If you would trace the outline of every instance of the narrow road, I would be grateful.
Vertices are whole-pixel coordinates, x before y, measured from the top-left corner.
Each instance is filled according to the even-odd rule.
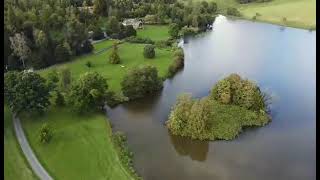
[[[48,173],[42,166],[36,157],[29,144],[27,140],[21,125],[20,119],[14,114],[13,117],[13,122],[16,135],[18,141],[23,152],[33,171],[41,180],[51,180],[53,179]]]

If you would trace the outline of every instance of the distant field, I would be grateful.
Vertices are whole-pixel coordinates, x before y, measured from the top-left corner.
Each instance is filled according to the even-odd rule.
[[[144,25],[142,29],[137,30],[137,36],[140,37],[148,37],[153,40],[156,41],[163,40],[167,40],[169,37],[168,29],[169,30],[167,25]]]
[[[255,3],[247,5],[241,5],[240,10],[244,17],[249,19],[253,17],[257,13],[262,14],[257,20],[269,22],[282,25],[290,26],[302,28],[312,29],[316,27],[316,0],[273,0],[272,2],[264,3]],[[286,22],[283,21],[284,16],[286,18]]]
[[[132,179],[130,174],[123,167],[119,159],[110,137],[112,132],[111,128],[104,114],[79,115],[69,112],[67,108],[62,108],[60,109],[54,109],[48,112],[45,116],[39,117],[28,117],[22,116],[21,118],[24,130],[33,149],[37,155],[40,161],[49,172],[55,179],[78,180],[83,179],[87,180],[92,179],[104,179],[125,180]],[[38,133],[40,128],[44,122],[48,123],[54,129],[54,134],[52,139],[49,144],[40,144],[38,138]],[[27,177],[16,179],[27,179]]]
[[[109,87],[112,90],[118,92],[121,90],[120,82],[126,73],[129,69],[141,65],[146,65],[148,64],[157,67],[160,76],[165,76],[167,72],[169,66],[172,61],[173,52],[169,49],[160,49],[156,48],[156,57],[153,59],[145,59],[143,56],[143,52],[144,44],[137,44],[125,43],[118,46],[119,50],[119,55],[121,59],[121,64],[109,64],[108,60],[111,50],[106,51],[98,54],[92,54],[79,57],[70,62],[63,64],[57,65],[38,72],[45,76],[51,69],[59,69],[65,66],[70,68],[71,74],[74,79],[78,79],[79,75],[84,73],[88,71],[95,71],[99,73],[103,76],[107,78]],[[101,49],[108,47],[113,43],[108,40],[100,43],[95,44],[94,47]],[[93,67],[88,68],[85,64],[90,61]],[[120,67],[123,65],[124,67]]]
[[[237,0],[207,0],[217,2],[220,13],[225,13],[226,8],[231,7],[235,7],[239,9],[244,18],[248,19],[252,19],[253,16],[258,13],[262,15],[256,20],[266,22],[288,26],[309,29],[314,29],[316,26],[316,0],[272,0],[271,2],[259,3],[239,4]],[[284,16],[287,19],[285,23],[283,20]],[[202,1],[200,0],[193,0],[196,1]]]
[[[9,109],[5,104],[4,107],[4,179],[9,180],[33,180],[37,179],[35,175],[34,175],[25,158],[15,136],[12,121],[12,115]]]

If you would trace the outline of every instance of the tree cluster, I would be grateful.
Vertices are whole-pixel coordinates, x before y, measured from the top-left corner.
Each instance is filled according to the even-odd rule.
[[[168,71],[168,77],[171,77],[182,68],[184,67],[184,53],[182,48],[180,48],[176,50],[174,54],[174,59],[173,63],[169,66]]]
[[[9,71],[4,76],[4,96],[12,112],[20,113],[23,112],[29,112],[34,113],[32,112],[40,113],[44,112],[50,104],[49,100],[50,96],[49,91],[49,87],[46,82],[46,79],[42,78],[39,74],[32,72],[27,72],[21,71],[23,72]]]
[[[29,67],[36,68],[42,68],[61,62],[68,61],[70,56],[91,52],[92,46],[88,40],[87,27],[88,22],[92,22],[89,17],[82,17],[83,12],[77,8],[72,6],[72,2],[68,1],[59,1],[45,0],[41,1],[33,0],[27,0],[15,1],[5,0],[4,5],[4,22],[5,40],[4,44],[6,53],[5,54],[5,66],[7,70],[16,70],[25,69]]]
[[[238,74],[232,74],[226,78],[219,81],[213,88],[210,95],[201,99],[194,99],[188,94],[184,94],[178,97],[175,105],[172,109],[166,124],[172,134],[177,135],[190,137],[193,139],[198,139],[202,140],[209,139],[233,139],[241,130],[242,126],[258,126],[265,125],[270,119],[267,114],[267,103],[265,98],[266,96],[262,93],[260,91],[257,85],[247,80],[242,79]]]
[[[266,94],[260,91],[260,88],[255,83],[250,81],[246,79],[242,79],[238,74],[232,74],[227,77],[221,80],[213,87],[211,92],[210,97],[224,104],[232,104],[247,108],[247,109],[257,111],[266,111],[268,98]]]
[[[121,83],[121,86],[123,94],[131,100],[134,99],[140,98],[148,94],[151,94],[156,92],[162,88],[162,81],[160,77],[158,76],[158,72],[156,68],[152,66],[143,66],[132,69],[128,72]]]

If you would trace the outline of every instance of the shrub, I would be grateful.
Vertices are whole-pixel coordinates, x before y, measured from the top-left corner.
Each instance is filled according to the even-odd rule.
[[[284,16],[282,19],[283,22],[286,22],[287,20],[286,16],[285,18]]]
[[[106,102],[108,106],[112,108],[113,107],[114,107],[119,104],[125,101],[125,99],[120,96],[121,95],[116,94],[112,91],[107,91],[106,96]]]
[[[99,40],[105,38],[104,34],[100,27],[96,26],[93,31],[92,38],[94,40]]]
[[[178,25],[179,24],[173,23],[169,25],[169,32],[170,36],[174,38],[178,38],[180,29]]]
[[[174,59],[173,63],[169,66],[168,71],[168,77],[171,77],[182,68],[184,67],[184,53],[182,49],[180,47],[179,49],[175,51],[174,55]]]
[[[55,102],[57,106],[61,106],[65,105],[65,99],[61,92],[58,91],[56,95],[56,99]]]
[[[131,43],[135,43],[148,44],[154,44],[154,40],[153,42],[150,38],[146,37],[146,38],[131,36],[127,38],[126,37],[126,41]]]
[[[170,39],[166,40],[160,40],[155,42],[155,46],[159,48],[166,48],[172,46],[172,45],[175,40],[173,39]]]
[[[129,26],[125,26],[125,36],[128,37],[132,36],[136,36],[136,32],[137,33],[135,29],[134,29],[132,25],[127,25]]]
[[[53,133],[51,127],[46,123],[44,123],[41,128],[40,131],[39,135],[39,139],[41,143],[50,143],[48,142],[52,139]]]
[[[93,66],[92,65],[90,61],[87,61],[85,65],[89,68]]]
[[[119,64],[120,62],[120,58],[118,54],[118,49],[117,44],[114,44],[113,47],[111,54],[109,56],[109,63],[114,64]]]
[[[83,54],[92,52],[93,48],[93,46],[89,40],[87,40],[83,42],[81,48],[80,54]]]
[[[65,67],[64,66],[61,70],[61,79],[60,81],[61,85],[60,85],[62,90],[64,90],[64,91],[68,89],[69,89],[69,88],[71,84],[71,72],[69,68]]]
[[[138,180],[142,180],[142,178],[138,176],[136,172],[133,167],[133,162],[132,157],[133,159],[133,153],[129,150],[127,142],[127,139],[124,133],[119,131],[118,131],[112,134],[112,140],[116,148],[119,158],[121,162],[129,171],[132,176],[133,174],[134,179]]]
[[[155,47],[152,45],[147,45],[144,47],[144,51],[143,54],[145,58],[154,58],[155,56]]]
[[[240,11],[239,13],[238,9],[231,7],[233,8],[227,8],[227,15],[234,16],[241,16]]]
[[[158,72],[156,68],[152,66],[143,66],[132,69],[126,74],[121,83],[122,93],[130,99],[135,99],[140,98],[148,94],[151,94],[161,89],[162,87],[162,81],[160,77],[158,76]]]
[[[183,37],[196,35],[198,33],[199,29],[194,27],[186,27],[186,26],[182,28],[179,33],[181,37],[182,35]]]

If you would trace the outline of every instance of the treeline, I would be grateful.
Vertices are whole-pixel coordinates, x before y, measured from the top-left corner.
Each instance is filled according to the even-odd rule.
[[[157,24],[170,23],[175,25],[172,33],[172,37],[191,34],[206,29],[208,25],[213,23],[217,9],[217,4],[213,2],[208,2],[204,1],[195,3],[191,2],[187,3],[182,3],[174,0],[87,0],[57,1],[53,0],[4,0],[4,68],[6,71],[11,70],[20,70],[29,68],[40,69],[58,63],[69,61],[71,57],[91,52],[93,48],[88,38],[99,39],[104,38],[104,31],[113,38],[120,39],[136,35],[135,29],[131,26],[126,26],[122,25],[121,21],[126,18],[142,18],[145,23]],[[89,35],[90,30],[94,33]]]

